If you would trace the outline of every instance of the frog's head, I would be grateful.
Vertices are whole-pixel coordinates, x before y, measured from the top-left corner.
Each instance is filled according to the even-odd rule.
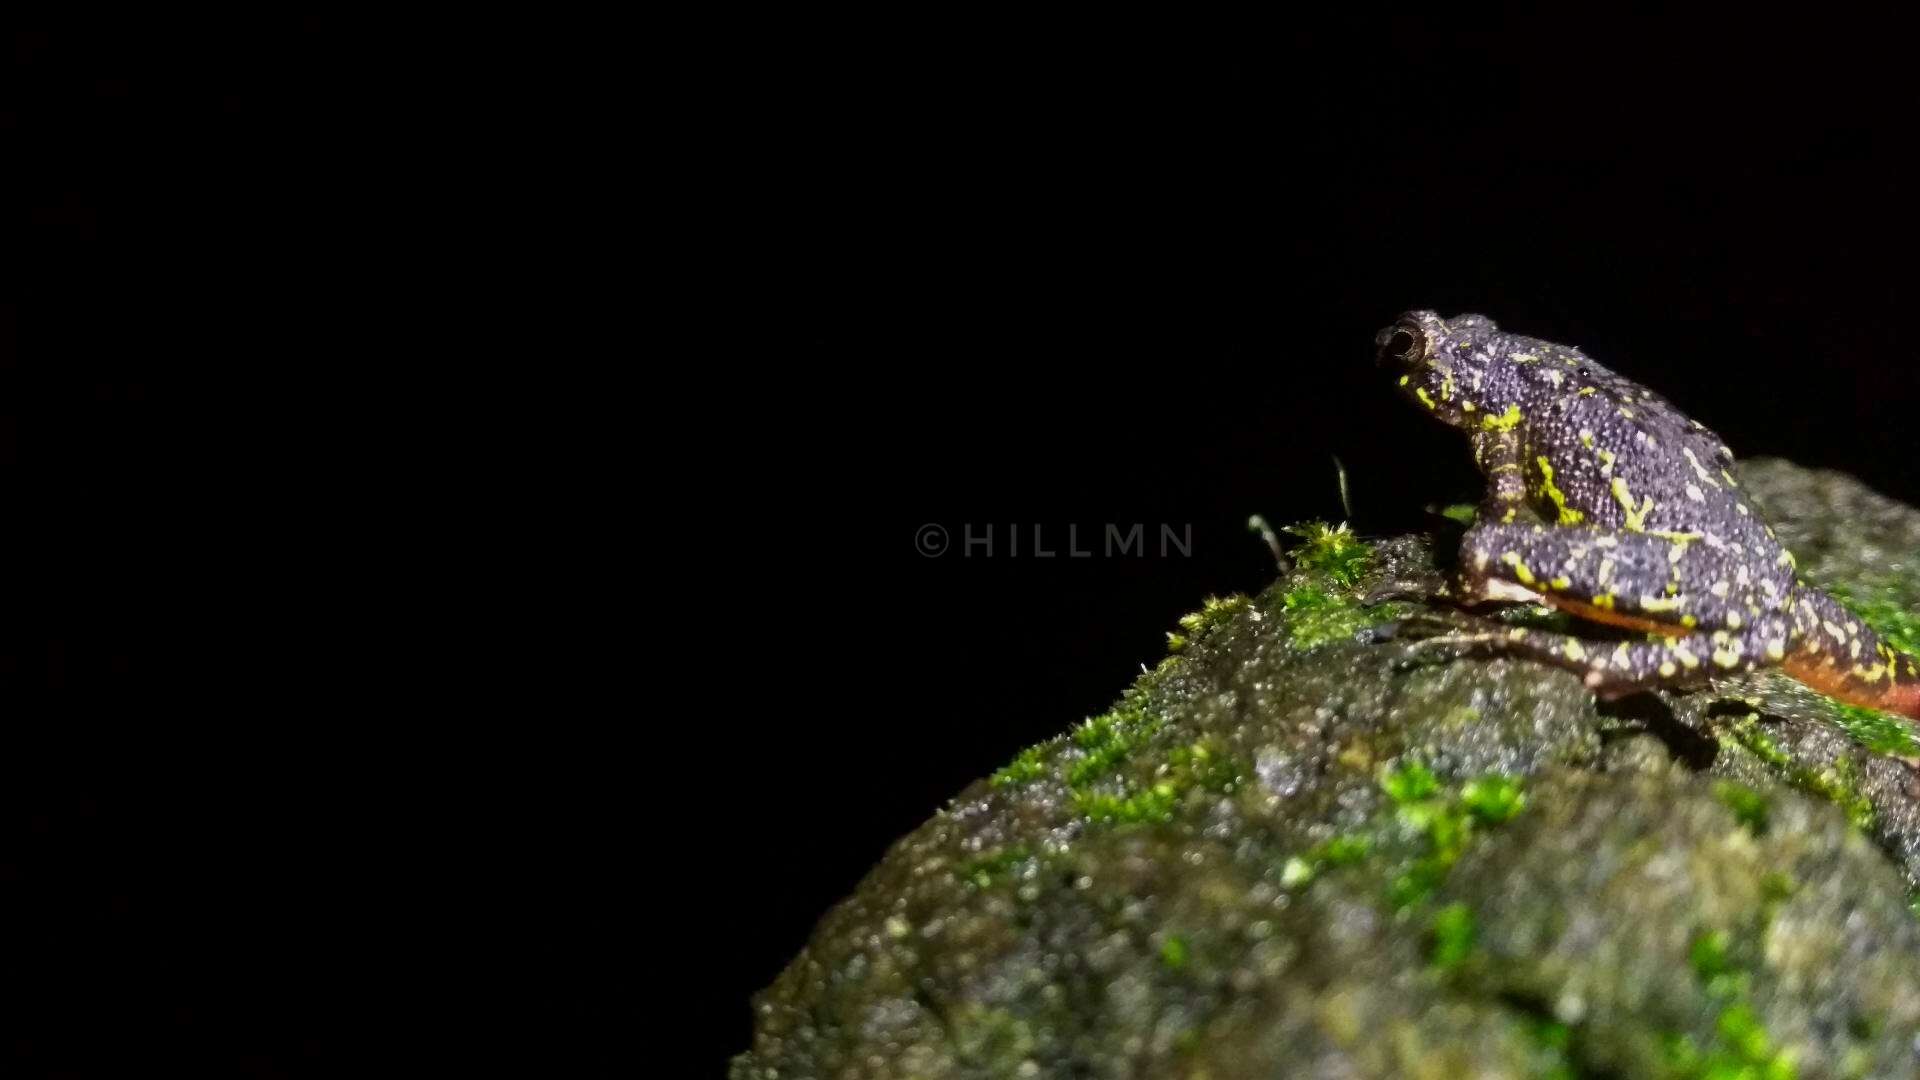
[[[1496,325],[1484,316],[1468,314],[1445,320],[1433,311],[1419,310],[1406,312],[1376,336],[1377,364],[1398,370],[1401,391],[1444,422],[1458,426],[1478,426],[1480,411],[1484,406],[1488,375],[1498,362],[1502,337]]]
[[[1490,418],[1498,423],[1508,405],[1535,400],[1522,367],[1536,358],[1527,351],[1549,343],[1504,333],[1485,315],[1458,315],[1446,320],[1433,311],[1408,311],[1374,338],[1379,364],[1400,371],[1400,390],[1442,422],[1467,429],[1480,429]]]

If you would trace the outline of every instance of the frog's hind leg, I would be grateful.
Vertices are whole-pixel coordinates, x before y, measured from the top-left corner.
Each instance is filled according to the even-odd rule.
[[[1612,641],[1588,639],[1564,633],[1524,627],[1511,627],[1479,633],[1448,635],[1424,640],[1417,645],[1447,645],[1464,652],[1531,659],[1579,673],[1587,687],[1606,698],[1659,686],[1680,686],[1746,671],[1774,662],[1763,630],[1697,632],[1678,637]]]
[[[1733,631],[1764,625],[1775,640],[1784,644],[1789,628],[1779,609],[1792,580],[1767,567],[1757,572],[1712,537],[1699,533],[1633,532],[1581,527],[1487,523],[1471,528],[1462,539],[1458,590],[1466,600],[1526,600],[1552,605],[1584,620],[1679,638],[1701,628],[1723,628]]]
[[[1886,711],[1920,721],[1920,660],[1891,648],[1853,613],[1823,593],[1804,588],[1795,592],[1791,612],[1795,639],[1782,667],[1793,678],[1842,702]]]

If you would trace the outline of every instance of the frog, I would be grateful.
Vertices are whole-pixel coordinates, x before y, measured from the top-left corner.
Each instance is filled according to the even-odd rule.
[[[1434,419],[1465,432],[1486,488],[1460,543],[1457,567],[1441,592],[1469,608],[1500,601],[1547,605],[1582,623],[1611,627],[1615,641],[1529,626],[1498,626],[1474,638],[1500,654],[1529,658],[1576,672],[1596,694],[1608,699],[1650,689],[1683,689],[1739,673],[1772,668],[1842,702],[1920,720],[1920,660],[1889,645],[1854,613],[1800,577],[1795,560],[1736,479],[1734,453],[1718,435],[1652,390],[1600,364],[1576,347],[1502,331],[1485,315],[1407,311],[1375,336],[1376,362],[1396,372],[1403,395]]]

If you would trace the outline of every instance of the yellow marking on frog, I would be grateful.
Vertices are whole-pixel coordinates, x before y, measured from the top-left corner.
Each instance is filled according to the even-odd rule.
[[[1557,520],[1560,525],[1576,525],[1585,519],[1582,511],[1568,507],[1565,493],[1554,484],[1554,470],[1547,456],[1537,456],[1536,460],[1542,476],[1542,491],[1557,508]]]
[[[1853,674],[1862,681],[1868,683],[1876,682],[1884,675],[1888,673],[1883,665],[1875,664],[1869,667],[1863,667],[1856,665],[1853,669]]]
[[[1784,659],[1785,653],[1785,644],[1783,640],[1774,640],[1766,643],[1766,654],[1771,660],[1778,661]]]
[[[1508,634],[1509,639],[1515,641],[1523,640],[1527,635],[1527,631],[1523,628],[1516,627],[1510,630]]]
[[[1512,568],[1515,576],[1522,584],[1531,585],[1535,583],[1535,577],[1517,552],[1509,551],[1501,554],[1501,561]]]
[[[1690,670],[1699,666],[1700,661],[1698,656],[1682,645],[1674,645],[1670,647],[1674,656],[1678,658],[1683,666]]]
[[[1683,602],[1677,598],[1667,597],[1644,596],[1639,598],[1638,605],[1641,611],[1652,613],[1661,613],[1679,610],[1683,606]]]
[[[1476,411],[1477,406],[1471,401],[1462,401],[1462,410],[1469,413]]]
[[[1838,625],[1832,622],[1823,620],[1821,624],[1827,632],[1839,642],[1844,644],[1847,639],[1847,635],[1844,629]]]
[[[1407,386],[1411,380],[1411,376],[1403,374],[1398,381],[1400,386]]]
[[[1691,449],[1683,447],[1682,453],[1692,466],[1698,478],[1709,486],[1717,489],[1721,486],[1702,465]]]
[[[1517,403],[1510,403],[1504,413],[1497,417],[1491,415],[1483,417],[1481,422],[1483,430],[1494,431],[1510,431],[1519,425],[1523,418],[1523,413]]]
[[[1858,638],[1854,638],[1849,643],[1849,659],[1858,660],[1861,649],[1861,644]]]
[[[1618,408],[1618,413],[1622,418],[1631,419],[1635,416],[1631,409],[1624,407]]]
[[[1728,596],[1730,589],[1729,583],[1723,580],[1719,580],[1711,584],[1708,591],[1717,598],[1724,599]]]
[[[1417,387],[1415,390],[1415,395],[1425,406],[1431,410],[1437,409],[1437,405],[1424,387]]]
[[[1737,611],[1727,611],[1725,618],[1726,623],[1730,628],[1739,629],[1744,623],[1744,619]]]
[[[1558,591],[1564,591],[1570,588],[1571,582],[1569,577],[1563,575],[1555,577],[1549,581],[1549,587]]]
[[[1517,508],[1509,507],[1503,516],[1502,523],[1511,523],[1517,518]]]
[[[1616,455],[1611,451],[1603,448],[1596,451],[1596,455],[1601,463],[1601,475],[1609,476],[1616,461]]]
[[[1442,373],[1442,381],[1440,394],[1442,400],[1450,401],[1453,397],[1455,386],[1452,368],[1443,366],[1439,368]]]
[[[1695,484],[1689,483],[1684,486],[1684,491],[1686,495],[1690,500],[1698,502],[1705,502],[1704,492]]]
[[[1591,597],[1591,602],[1594,607],[1604,610],[1613,610],[1615,607],[1616,595],[1612,593],[1605,593]]]
[[[1597,392],[1595,387],[1588,386],[1582,388],[1578,391],[1576,396],[1591,396]]]
[[[1737,644],[1730,648],[1716,649],[1712,655],[1713,661],[1722,668],[1731,669],[1739,665],[1741,656]]]
[[[1537,362],[1539,358],[1537,355],[1524,353],[1514,353],[1509,356],[1509,360],[1513,363],[1518,364],[1527,364]]]
[[[1585,659],[1586,653],[1577,640],[1569,639],[1564,644],[1563,651],[1568,659],[1577,662]]]
[[[1494,467],[1488,472],[1493,473],[1497,473],[1505,471],[1519,471],[1521,467],[1518,463],[1508,462]]]
[[[1665,660],[1659,666],[1659,672],[1662,677],[1671,678],[1677,674],[1678,669],[1672,660]]]
[[[1698,625],[1698,621],[1696,617],[1690,613],[1684,613],[1680,619],[1680,625],[1686,628],[1691,629]]]
[[[1624,477],[1614,477],[1610,486],[1612,494],[1625,510],[1626,514],[1624,526],[1629,531],[1644,532],[1646,518],[1655,505],[1651,496],[1646,496],[1640,508],[1636,510],[1632,496]]]
[[[1594,432],[1589,429],[1584,429],[1578,434],[1583,446],[1592,450],[1594,443]]]
[[[1735,478],[1726,470],[1722,469],[1720,473],[1730,488],[1737,488],[1739,485]]]
[[[1551,383],[1557,388],[1561,387],[1564,382],[1564,374],[1559,371],[1548,371],[1548,377]]]
[[[1783,548],[1776,560],[1777,564],[1784,565],[1797,570],[1797,562],[1791,552]]]
[[[1739,503],[1735,503],[1735,511],[1743,516],[1750,516],[1750,512],[1744,504]]]

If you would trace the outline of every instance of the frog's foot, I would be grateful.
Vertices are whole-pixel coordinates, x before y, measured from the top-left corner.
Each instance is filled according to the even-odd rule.
[[[1676,637],[1650,636],[1644,639],[1604,642],[1546,630],[1516,627],[1508,631],[1498,650],[1505,655],[1524,657],[1563,668],[1579,674],[1587,687],[1605,700],[1658,687],[1681,688],[1775,663],[1774,644],[1764,630],[1696,632]]]
[[[1363,606],[1372,606],[1392,601],[1433,601],[1451,602],[1457,594],[1456,587],[1440,574],[1430,573],[1391,579],[1378,584],[1361,598]]]
[[[1507,635],[1506,627],[1455,609],[1417,611],[1405,618],[1376,626],[1372,631],[1375,643],[1394,642],[1402,647],[1394,666],[1404,669],[1445,664],[1475,656],[1497,655]]]

